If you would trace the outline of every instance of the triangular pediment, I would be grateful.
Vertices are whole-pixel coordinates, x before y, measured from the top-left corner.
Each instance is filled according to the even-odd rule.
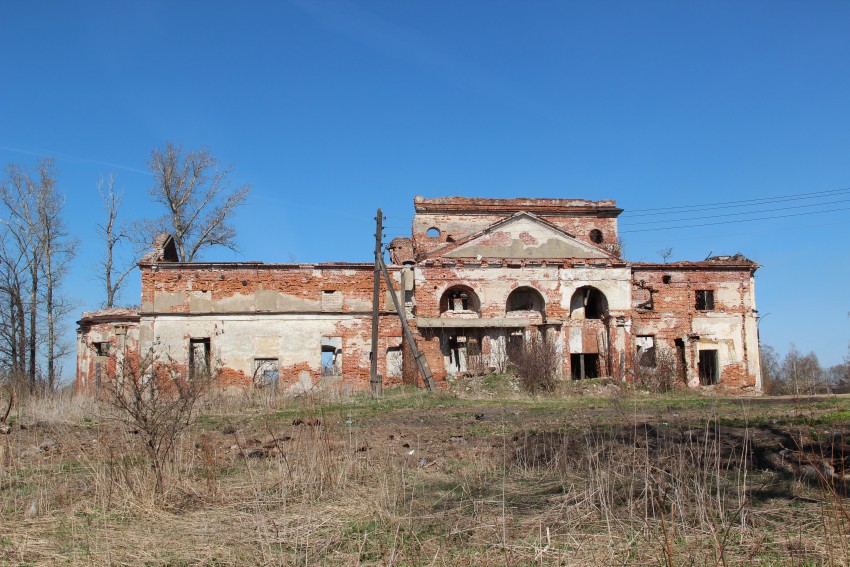
[[[495,223],[483,231],[468,237],[449,250],[437,251],[430,256],[440,256],[448,258],[476,258],[535,259],[573,258],[589,259],[594,258],[610,258],[609,254],[594,246],[576,239],[568,233],[530,213],[521,212]]]

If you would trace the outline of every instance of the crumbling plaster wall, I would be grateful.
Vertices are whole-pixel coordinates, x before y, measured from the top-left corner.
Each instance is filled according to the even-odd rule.
[[[699,350],[717,350],[720,368],[720,386],[732,390],[760,388],[760,368],[753,279],[754,266],[721,266],[716,263],[688,263],[633,265],[634,291],[652,289],[652,309],[642,308],[635,300],[631,333],[635,336],[644,335],[655,336],[657,347],[674,350],[676,338],[684,342],[689,386],[699,387]],[[696,310],[696,294],[697,290],[711,290],[714,297],[713,310]]]
[[[90,395],[98,394],[103,381],[112,379],[120,366],[128,357],[136,359],[138,355],[139,335],[139,321],[137,312],[127,309],[111,309],[98,312],[83,313],[77,333],[77,347],[75,393],[80,394],[85,393]],[[97,344],[106,344],[108,350],[104,353],[98,353]]]
[[[325,293],[331,294],[336,291],[342,293],[342,305],[334,305],[334,309],[346,312],[371,312],[372,300],[372,265],[359,265],[355,268],[315,267],[311,265],[235,264],[161,264],[142,268],[142,313],[211,313],[278,312],[324,312]],[[392,309],[392,303],[383,300],[381,309]]]
[[[459,285],[473,289],[480,301],[480,318],[485,319],[500,319],[499,325],[506,327],[504,320],[513,316],[528,317],[529,313],[519,312],[514,314],[506,311],[507,298],[512,291],[521,287],[530,287],[540,292],[545,301],[545,319],[533,319],[534,323],[557,324],[548,332],[562,353],[599,353],[606,356],[606,367],[611,375],[618,375],[620,354],[629,350],[630,339],[625,325],[616,323],[630,313],[631,299],[631,272],[629,268],[613,267],[604,263],[599,267],[565,267],[558,265],[541,266],[515,263],[513,267],[500,264],[484,266],[448,265],[444,263],[440,266],[417,266],[414,270],[416,293],[416,316],[433,318],[440,317],[440,301],[446,290]],[[595,287],[605,295],[612,322],[606,329],[599,321],[574,320],[570,318],[571,301],[575,292],[585,286]],[[428,344],[423,349],[435,374],[440,378],[444,377],[445,356],[440,347],[440,332],[423,332],[421,341]],[[503,333],[489,331],[483,336],[482,354],[488,356],[498,349],[505,350]],[[566,375],[570,370],[569,361],[565,356],[562,372]]]
[[[342,351],[342,375],[334,380],[359,388],[368,383],[370,363],[373,265],[160,264],[142,267],[143,297],[140,341],[142,350],[154,348],[159,355],[170,357],[180,364],[188,364],[191,339],[210,339],[211,360],[225,383],[251,385],[259,359],[277,359],[280,383],[285,386],[309,380],[314,384],[329,377],[322,377],[322,339],[340,338]],[[378,371],[386,375],[386,349],[401,346],[401,331],[386,286],[382,281]],[[398,270],[393,268],[394,286],[400,287]]]
[[[157,352],[178,361],[188,361],[190,339],[209,338],[213,364],[227,370],[225,374],[230,382],[248,385],[252,383],[257,359],[277,359],[281,384],[292,384],[299,380],[301,371],[308,371],[315,384],[322,376],[322,339],[340,337],[343,364],[341,380],[352,384],[368,381],[371,328],[371,317],[339,314],[294,314],[222,315],[217,314],[192,317],[164,316],[143,320],[143,328],[147,329],[141,348],[147,348],[156,343]],[[400,330],[385,329],[382,337],[385,344],[400,344]],[[151,337],[155,338],[151,343],[146,340]],[[395,331],[395,337],[387,336]]]

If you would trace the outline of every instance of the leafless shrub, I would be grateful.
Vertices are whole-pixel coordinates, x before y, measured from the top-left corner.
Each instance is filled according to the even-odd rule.
[[[554,342],[545,340],[543,336],[538,334],[519,345],[509,349],[508,357],[510,362],[510,366],[520,379],[520,384],[523,390],[533,394],[554,391],[558,383],[558,370],[560,366],[560,354]]]
[[[104,387],[106,401],[120,412],[141,435],[155,475],[155,492],[161,495],[164,491],[165,469],[178,438],[192,423],[198,401],[207,390],[213,378],[213,370],[209,368],[194,368],[190,375],[185,368],[171,360],[160,360],[153,349],[142,356],[128,356],[114,362],[115,370]]]
[[[8,418],[14,403],[14,391],[10,385],[4,385],[0,387],[0,391],[7,395],[5,400],[2,395],[0,397],[0,402],[6,402],[6,408],[4,412],[0,409],[2,417],[0,417],[0,433],[5,434],[10,433],[11,428],[8,424]]]
[[[634,378],[634,382],[637,387],[644,388],[655,393],[663,393],[668,392],[679,386],[684,386],[680,364],[675,351],[668,349],[652,349],[642,353],[636,361]]]

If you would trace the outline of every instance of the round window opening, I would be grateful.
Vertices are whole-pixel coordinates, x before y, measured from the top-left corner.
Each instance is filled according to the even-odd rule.
[[[426,232],[426,236],[429,238],[439,238],[441,232],[438,228],[434,227],[430,227]]]
[[[590,231],[589,236],[591,241],[597,244],[601,244],[604,241],[603,234],[599,229],[594,229]]]

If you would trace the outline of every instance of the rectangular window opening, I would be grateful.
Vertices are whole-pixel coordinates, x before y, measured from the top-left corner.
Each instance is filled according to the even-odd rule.
[[[93,342],[92,345],[96,356],[108,356],[110,349],[110,342]]]
[[[696,290],[696,309],[700,311],[710,311],[714,310],[714,290]]]
[[[656,350],[655,337],[651,335],[638,335],[636,338],[636,351],[638,365],[648,368],[655,368],[657,364],[656,357]]]
[[[277,358],[255,358],[253,381],[255,386],[262,387],[270,386],[276,388],[279,377],[279,367]]]
[[[194,379],[198,378],[209,377],[210,373],[210,337],[203,338],[194,338],[190,339],[189,357],[189,378]]]
[[[323,337],[321,341],[321,372],[322,376],[342,376],[342,357],[343,353],[342,346],[342,337]]]
[[[719,383],[719,374],[718,351],[714,349],[699,350],[699,374],[700,384],[704,386],[713,385]]]
[[[386,376],[390,378],[402,377],[402,346],[397,346],[395,347],[388,347],[386,350]]]
[[[596,353],[574,353],[570,355],[571,369],[571,376],[573,380],[579,380],[589,378],[595,378],[599,377],[599,355]]]

